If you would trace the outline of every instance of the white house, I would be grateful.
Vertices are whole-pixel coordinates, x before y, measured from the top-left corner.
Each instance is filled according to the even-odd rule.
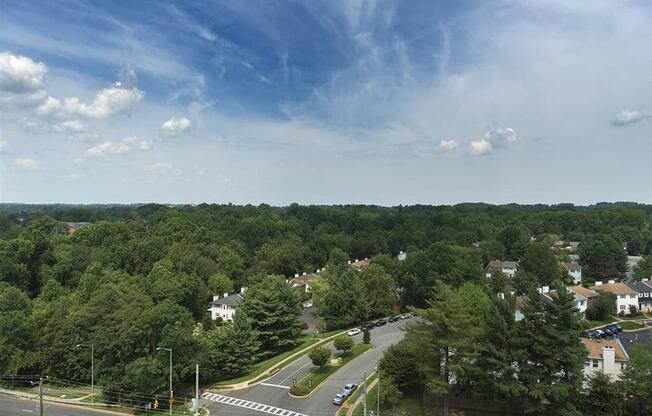
[[[491,275],[494,270],[498,270],[509,277],[513,278],[517,270],[518,262],[514,261],[507,261],[493,260],[488,263],[486,270],[486,277],[491,277]]]
[[[576,263],[562,263],[562,264],[564,268],[569,274],[573,281],[574,286],[575,285],[580,284],[582,280],[582,270],[580,265]]]
[[[629,363],[629,356],[618,339],[609,340],[605,339],[594,339],[580,338],[587,350],[587,356],[584,362],[584,373],[587,377],[596,372],[600,372],[609,375],[614,379],[619,379],[622,371]]]
[[[212,306],[208,309],[211,313],[211,318],[215,321],[219,316],[224,321],[231,321],[239,305],[244,299],[243,295],[246,288],[242,288],[240,293],[229,295],[228,293],[224,293],[223,297],[213,296],[213,301],[209,303]]]
[[[616,297],[616,309],[617,313],[622,313],[626,315],[630,315],[630,307],[633,306],[638,310],[639,306],[638,295],[637,291],[627,286],[626,284],[609,280],[609,282],[604,284],[598,280],[593,288],[595,291],[613,293]]]
[[[588,306],[588,299],[584,296],[571,290],[568,291],[574,294],[574,305],[576,309],[578,309],[583,318]],[[552,290],[547,292],[543,292],[544,296],[552,301],[557,295],[557,290]]]

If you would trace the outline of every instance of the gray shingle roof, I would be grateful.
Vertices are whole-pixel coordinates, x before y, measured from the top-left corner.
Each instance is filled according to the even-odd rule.
[[[238,294],[229,295],[229,296],[213,301],[210,302],[211,305],[219,305],[238,306],[244,299],[242,295],[238,293]]]

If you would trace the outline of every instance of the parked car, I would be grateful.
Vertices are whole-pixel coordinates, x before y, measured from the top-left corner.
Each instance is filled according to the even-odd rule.
[[[382,326],[388,323],[387,322],[387,321],[383,319],[381,319],[376,322],[376,326]]]
[[[303,303],[303,308],[309,308],[313,307],[313,303],[312,301],[308,301]]]
[[[599,338],[601,338],[605,336],[606,336],[605,332],[600,329],[598,329],[594,331],[598,334]]]
[[[334,397],[332,401],[332,403],[336,405],[340,405],[345,401],[347,397],[342,393],[337,393]]]
[[[393,315],[395,316],[391,316],[388,320],[390,322],[395,322],[401,319],[401,316],[399,315]]]
[[[359,328],[355,328],[350,330],[347,332],[347,335],[352,336],[354,336],[361,333],[361,330]]]
[[[597,331],[593,330],[587,332],[586,336],[591,339],[600,338],[600,334]]]
[[[374,328],[375,327],[374,323],[369,322],[365,322],[361,327],[361,330],[370,330]]]
[[[611,331],[607,328],[606,327],[604,328],[600,329],[604,332],[605,336],[609,337],[613,335],[612,331]]]
[[[623,330],[623,328],[619,325],[615,324],[617,325],[614,325],[618,331],[618,332],[622,332]]]
[[[342,393],[346,395],[346,397],[350,397],[353,394],[357,387],[357,385],[353,383],[349,383],[344,386],[344,389]]]
[[[619,331],[616,325],[610,325],[606,328],[610,330],[613,335],[617,335],[616,334],[621,331]]]

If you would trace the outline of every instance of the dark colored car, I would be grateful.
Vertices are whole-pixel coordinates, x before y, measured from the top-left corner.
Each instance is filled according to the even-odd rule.
[[[387,321],[383,319],[380,320],[376,322],[376,326],[382,326],[388,323],[387,322]]]
[[[390,322],[395,322],[399,320],[400,320],[400,316],[398,315],[393,315],[395,316],[391,316],[388,320]]]
[[[606,327],[604,328],[602,328],[602,331],[606,334],[604,335],[608,337],[613,336],[613,332],[609,329]]]
[[[374,324],[370,322],[367,322],[362,324],[361,329],[363,331],[367,330],[368,331],[374,328],[375,326]]]
[[[613,325],[617,328],[618,332],[622,332],[623,330],[623,328],[619,325],[615,324],[617,325]]]
[[[606,328],[609,329],[613,335],[616,335],[619,331],[616,325],[610,325]]]
[[[600,334],[598,332],[594,331],[588,331],[586,335],[588,338],[593,339],[598,339],[600,338]]]

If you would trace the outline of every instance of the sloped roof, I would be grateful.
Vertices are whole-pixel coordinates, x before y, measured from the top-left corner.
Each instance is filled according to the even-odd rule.
[[[629,361],[629,357],[618,339],[611,340],[603,339],[595,339],[581,338],[581,341],[584,345],[588,354],[588,358],[597,359],[602,359],[603,347],[610,347],[614,349],[615,353],[615,361]]]
[[[569,271],[581,271],[581,266],[576,263],[563,263],[564,268]]]
[[[514,269],[518,266],[518,262],[514,261],[491,260],[486,267],[499,269],[506,268],[510,268]]]
[[[602,291],[612,293],[618,295],[635,294],[639,293],[623,283],[618,282],[616,283],[608,283],[594,286],[593,289],[598,291]]]
[[[569,286],[568,289],[574,292],[583,296],[588,299],[590,299],[598,296],[598,293],[597,293],[593,290],[584,287],[580,285],[575,285],[577,286]]]
[[[304,285],[309,281],[313,279],[318,277],[319,276],[313,273],[308,273],[300,276],[292,279],[292,282],[299,286],[303,286]]]
[[[210,302],[211,305],[219,305],[238,306],[244,299],[244,297],[239,293],[231,295]]]

